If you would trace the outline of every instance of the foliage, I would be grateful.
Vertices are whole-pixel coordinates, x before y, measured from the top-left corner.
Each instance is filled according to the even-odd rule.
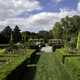
[[[39,38],[45,39],[43,40],[46,42],[48,42],[48,39],[50,39],[54,36],[52,36],[52,32],[51,31],[47,32],[49,31],[39,31],[38,34]]]
[[[3,43],[1,44],[5,43],[9,43],[11,35],[12,28],[11,30],[10,26],[7,26],[0,34],[0,43]]]
[[[55,26],[54,26],[52,31],[53,33],[53,38],[58,39],[62,39],[63,33],[63,29],[61,23],[57,22],[56,22]]]
[[[77,49],[80,49],[80,31],[78,34],[77,45]]]
[[[56,23],[55,26],[54,25],[52,32],[53,30],[53,37],[55,38],[59,38],[64,40],[65,42],[65,46],[68,46],[69,48],[70,44],[73,48],[76,47],[77,43],[77,39],[78,33],[80,30],[80,16],[76,16],[70,17],[66,16],[66,17],[61,19],[61,21]]]
[[[16,25],[13,32],[13,42],[15,42],[16,43],[21,41],[22,39],[22,38],[19,27]]]

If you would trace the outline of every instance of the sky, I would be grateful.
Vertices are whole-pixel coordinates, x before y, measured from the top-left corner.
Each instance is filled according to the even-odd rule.
[[[48,30],[48,31],[53,28],[54,24],[58,21],[60,21],[60,19],[66,17],[64,16],[69,16],[80,15],[80,0],[0,0],[0,31],[4,29],[7,25],[10,25],[12,29],[16,26],[14,25],[18,25],[22,31],[26,31],[37,32],[41,30]]]

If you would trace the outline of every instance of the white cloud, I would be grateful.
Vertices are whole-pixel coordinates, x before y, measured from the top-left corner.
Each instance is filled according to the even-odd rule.
[[[77,6],[77,10],[80,11],[80,2],[78,2]]]
[[[28,21],[30,22],[27,22],[31,24],[30,25],[31,29],[33,26],[34,29],[39,29],[36,31],[40,30],[44,29],[42,30],[48,30],[52,29],[53,24],[57,21],[59,21],[59,18],[57,16],[56,17],[54,13],[47,12],[43,12],[41,13],[40,13],[36,15],[29,17]],[[39,28],[37,28],[37,27],[38,27]]]
[[[60,9],[60,12],[44,12],[38,13],[34,15],[32,15],[24,19],[25,18],[11,18],[4,20],[6,21],[2,21],[1,20],[0,25],[4,24],[3,27],[7,25],[11,25],[9,26],[14,27],[15,25],[19,25],[20,29],[23,31],[29,30],[33,31],[37,31],[36,32],[40,30],[48,30],[52,29],[52,28],[55,23],[55,22],[60,21],[60,19],[66,16],[80,15],[79,14],[79,12],[77,11],[67,9],[63,8],[65,9]],[[2,27],[3,26],[0,26],[0,31]]]
[[[53,13],[47,12],[41,12],[43,13],[39,13],[35,15],[33,15],[25,19],[23,18],[16,18],[8,19],[4,21],[2,21],[1,20],[0,25],[4,24],[3,27],[6,25],[10,25],[12,28],[16,25],[19,25],[20,29],[24,31],[28,29],[30,30],[31,29],[33,31],[46,30],[50,30],[55,22],[61,20],[56,16],[55,15],[57,14]]]
[[[15,25],[19,25],[21,27],[19,28],[23,30],[23,31],[28,29],[32,31],[38,31],[43,29],[44,30],[50,30],[55,23],[55,22],[60,21],[60,19],[66,16],[68,16],[79,15],[80,13],[79,14],[80,8],[80,2],[78,2],[77,8],[76,12],[75,10],[70,10],[66,8],[61,9],[60,7],[60,12],[44,12],[38,13],[34,15],[29,15],[31,16],[24,18],[26,19],[22,18],[16,18],[16,15],[20,14],[22,12],[26,12],[26,13],[34,10],[38,10],[42,9],[42,5],[41,7],[40,2],[39,0],[7,0],[3,1],[5,0],[0,0],[0,26],[1,24],[0,29],[1,30],[7,25],[9,25],[13,28]],[[64,0],[52,0],[53,2],[58,3]]]
[[[41,9],[41,7],[39,1],[35,0],[12,0],[16,9],[22,9],[20,8],[25,9],[28,11],[31,11],[35,9]]]
[[[40,5],[39,1],[35,0],[7,0],[3,1],[5,0],[0,0],[0,20],[3,20],[7,18],[11,18],[16,16],[16,15],[21,13],[22,12],[27,11],[25,12],[29,11],[32,11],[38,9],[38,10],[42,8]]]
[[[79,12],[74,10],[70,10],[66,8],[61,9],[60,7],[60,11],[58,16],[60,16],[62,18],[66,16],[70,16],[79,15],[80,13]]]

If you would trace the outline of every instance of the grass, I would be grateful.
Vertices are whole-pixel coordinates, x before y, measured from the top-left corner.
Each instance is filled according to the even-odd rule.
[[[80,80],[80,57],[67,57],[65,60],[65,64],[64,64],[67,70],[74,79],[75,80]],[[57,52],[59,52],[58,56],[59,56],[61,60],[62,58],[60,57],[64,54],[68,54],[69,55],[68,51],[65,51],[65,49],[62,49]],[[80,54],[80,53],[74,53],[76,54]]]
[[[3,56],[1,57],[0,58],[0,60],[5,60],[5,63],[1,64],[0,67],[0,80],[2,80],[13,70],[19,65],[26,59],[29,58],[34,50],[26,49],[26,52],[25,53],[21,53],[9,54],[4,53],[5,50],[0,50],[0,56]]]
[[[42,54],[39,61],[37,65],[40,65],[38,66],[37,67],[36,74],[34,80],[80,80],[79,75],[80,77],[80,58],[75,57],[77,58],[67,58],[65,64],[62,63],[62,58],[63,54],[68,54],[68,52],[64,49],[58,49],[56,52],[52,53],[42,53]]]
[[[64,54],[69,54],[68,51],[69,50],[63,49],[57,49],[55,52],[51,53],[44,53],[43,51],[38,62],[36,66],[36,74],[34,78],[34,80],[80,80],[80,58],[78,57],[74,57],[66,58],[65,63],[64,65],[62,62],[62,58]],[[3,80],[6,76],[7,75],[13,70],[27,58],[31,56],[31,55],[34,50],[27,50],[26,53],[22,54],[24,53],[20,54],[19,53],[15,54],[17,53],[13,54],[5,54],[4,51],[6,50],[1,50],[0,55],[1,56],[1,55],[5,57],[1,57],[0,56],[0,60],[6,60],[5,64],[0,65],[0,80]],[[32,65],[28,65],[29,68],[29,66],[31,67],[33,66],[34,68],[35,64]]]

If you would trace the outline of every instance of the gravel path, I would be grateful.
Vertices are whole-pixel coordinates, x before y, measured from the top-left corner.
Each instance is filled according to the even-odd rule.
[[[52,47],[51,46],[47,46],[45,47],[44,47],[40,50],[43,52],[52,52]]]

